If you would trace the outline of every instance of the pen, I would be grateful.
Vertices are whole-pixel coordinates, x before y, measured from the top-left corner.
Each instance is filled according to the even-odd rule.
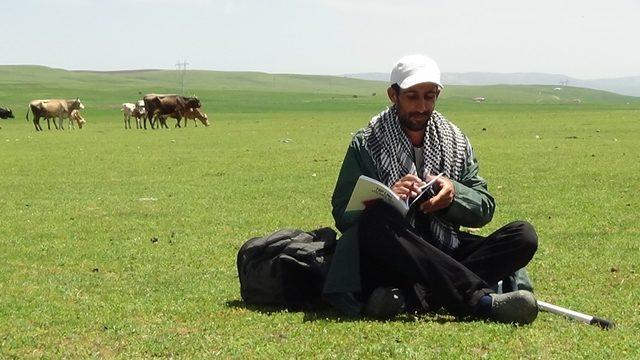
[[[444,174],[445,173],[441,172],[427,183],[419,188],[419,189],[421,192],[425,189],[429,187],[434,184],[436,180],[444,175]]]
[[[445,173],[441,172],[427,183],[424,185],[418,188],[418,194],[416,197],[416,199],[420,197],[420,195],[425,190],[433,185],[437,179],[443,176],[444,174]],[[406,204],[409,205],[413,202],[412,201],[408,196],[405,200]]]

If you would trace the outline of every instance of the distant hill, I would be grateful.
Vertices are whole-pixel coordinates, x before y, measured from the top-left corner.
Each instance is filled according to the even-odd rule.
[[[442,80],[445,85],[469,85],[473,86],[482,85],[497,85],[501,84],[514,85],[554,85],[559,86],[563,85],[608,91],[623,95],[634,96],[640,96],[640,76],[618,78],[586,80],[574,78],[558,74],[532,73],[499,73],[477,72],[469,72],[467,73],[442,73]],[[348,74],[343,76],[359,79],[379,81],[388,81],[390,74],[382,73],[361,73],[357,74]]]
[[[387,83],[374,79],[376,74],[369,74],[367,81],[343,76],[327,76],[265,73],[257,72],[234,72],[190,70],[185,75],[185,94],[194,94],[218,109],[225,106],[228,111],[245,111],[264,112],[266,108],[276,111],[282,108],[295,108],[304,109],[321,104],[320,109],[351,109],[361,107],[376,109],[389,103],[386,94]],[[25,106],[30,99],[80,97],[90,105],[116,109],[123,102],[131,102],[148,93],[180,93],[179,71],[173,70],[135,70],[102,72],[98,71],[71,71],[40,66],[30,66],[0,65],[0,105]],[[566,104],[636,106],[640,105],[640,98],[620,95],[609,92],[578,87],[570,82],[568,86],[550,85],[452,85],[448,81],[447,90],[441,97],[441,105],[454,106],[467,104],[476,105],[474,98],[486,105],[521,104]],[[478,74],[474,83],[494,81],[492,77]]]
[[[282,74],[273,74],[258,72],[238,72],[195,70],[189,70],[185,77],[185,93],[200,90],[266,90],[271,91],[355,93],[366,92],[380,87],[379,82],[356,80],[344,77],[312,75]],[[106,87],[112,85],[130,87],[138,87],[143,92],[148,91],[153,92],[160,88],[173,92],[179,91],[178,85],[179,72],[175,70],[155,70],[151,69],[111,71],[72,71],[33,65],[0,65],[0,84],[34,84],[41,83],[51,87],[64,86],[74,86],[81,89],[96,84]]]

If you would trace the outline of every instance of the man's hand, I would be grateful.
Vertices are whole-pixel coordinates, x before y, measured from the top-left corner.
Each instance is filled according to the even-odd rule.
[[[419,188],[426,184],[420,178],[415,175],[407,174],[395,183],[391,188],[393,192],[397,194],[400,198],[404,200],[414,198],[419,194]]]
[[[437,186],[441,190],[434,196],[420,205],[420,209],[425,213],[429,213],[437,211],[446,208],[450,206],[454,199],[455,193],[455,189],[451,180],[443,176],[436,180]]]

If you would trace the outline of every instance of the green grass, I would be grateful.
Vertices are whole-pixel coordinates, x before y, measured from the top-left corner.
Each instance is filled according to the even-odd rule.
[[[469,135],[498,204],[494,221],[481,231],[486,234],[509,221],[522,218],[533,223],[539,232],[540,248],[529,268],[539,299],[617,321],[617,330],[605,331],[543,312],[532,326],[519,327],[476,321],[462,322],[442,314],[407,316],[388,322],[344,319],[330,310],[306,313],[243,306],[234,262],[238,248],[246,239],[286,227],[309,229],[332,225],[330,202],[333,185],[352,132],[361,127],[386,104],[384,84],[326,77],[275,76],[284,88],[270,88],[266,74],[205,73],[196,91],[213,121],[210,127],[148,131],[124,130],[117,104],[135,99],[138,92],[175,92],[175,73],[90,74],[19,67],[10,73],[0,66],[0,104],[13,106],[17,119],[0,121],[0,190],[0,358],[172,357],[275,358],[315,357],[320,358],[639,358],[640,303],[638,199],[640,172],[636,135],[640,129],[640,106],[635,99],[581,89],[571,89],[586,99],[581,104],[531,100],[539,87],[494,87],[447,87],[438,108]],[[80,96],[86,106],[87,127],[82,130],[36,132],[23,116],[29,98]],[[488,101],[478,105],[467,98],[481,90]],[[233,87],[234,75],[244,84]]]

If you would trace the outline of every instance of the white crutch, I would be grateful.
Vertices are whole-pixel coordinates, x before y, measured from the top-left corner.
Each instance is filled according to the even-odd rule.
[[[609,320],[589,315],[575,311],[555,305],[542,301],[537,301],[539,309],[545,311],[557,314],[566,316],[572,319],[578,320],[591,325],[597,325],[606,330],[612,329],[615,327],[615,323]]]

